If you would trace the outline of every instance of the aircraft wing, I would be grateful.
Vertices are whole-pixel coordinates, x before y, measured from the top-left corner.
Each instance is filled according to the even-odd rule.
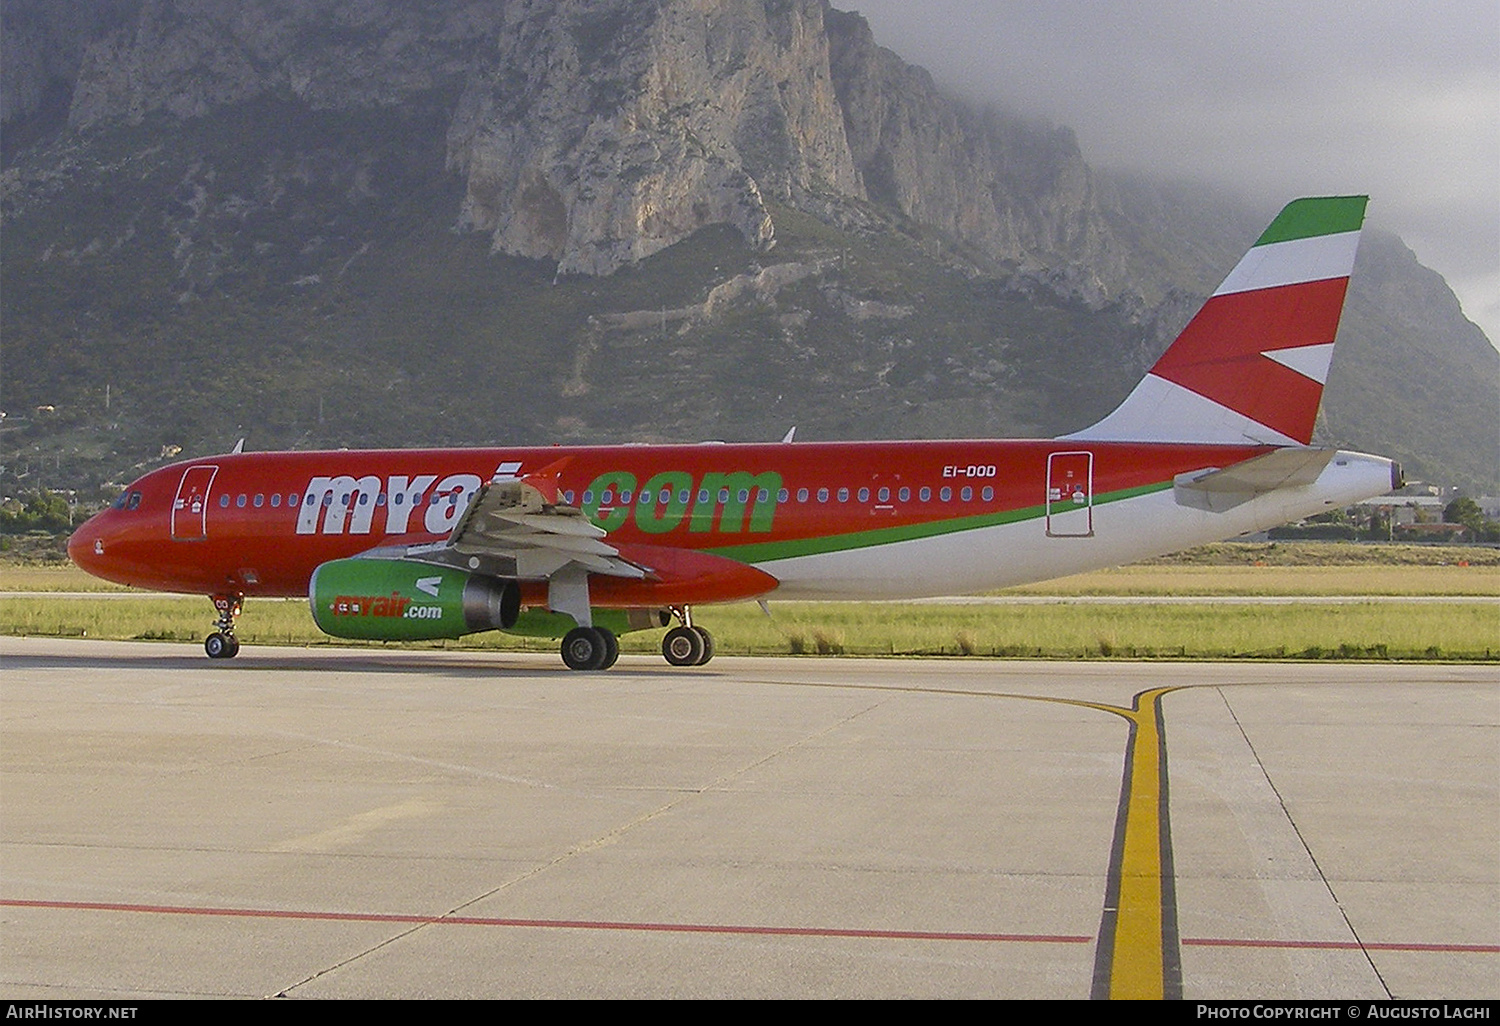
[[[607,532],[590,522],[578,508],[557,504],[555,490],[550,502],[542,487],[524,479],[495,481],[480,488],[445,542],[409,547],[405,551],[406,558],[447,565],[483,574],[520,580],[541,581],[580,573],[639,579],[646,576],[646,569],[621,556],[619,549],[604,540]]]
[[[616,607],[653,607],[704,601],[730,601],[763,595],[777,588],[778,580],[757,568],[714,554],[640,544],[616,545],[606,539],[607,532],[588,520],[580,509],[560,503],[554,467],[525,478],[494,481],[478,490],[446,541],[401,548],[387,554],[414,561],[449,566],[472,573],[527,582],[546,582],[548,609],[571,615],[580,626],[591,626],[594,604]]]
[[[605,530],[590,521],[580,509],[561,503],[557,478],[567,462],[567,458],[521,479],[496,479],[478,490],[445,541],[374,550],[366,554],[453,567],[477,575],[546,584],[548,609],[571,615],[580,626],[592,626],[592,606],[643,608],[703,602],[724,602],[765,595],[779,586],[776,578],[750,565],[710,553],[634,543],[611,543]]]
[[[1223,469],[1211,467],[1178,475],[1174,480],[1174,494],[1177,504],[1214,512],[1223,512],[1266,492],[1308,485],[1316,481],[1336,453],[1329,449],[1290,447],[1279,449]]]

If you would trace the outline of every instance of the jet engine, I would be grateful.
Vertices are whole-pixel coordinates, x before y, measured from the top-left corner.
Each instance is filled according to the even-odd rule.
[[[397,559],[353,558],[325,562],[314,571],[308,588],[312,615],[319,628],[331,636],[351,639],[397,641],[451,639],[475,632],[512,627],[520,616],[520,591],[516,581],[471,574],[451,568]]]

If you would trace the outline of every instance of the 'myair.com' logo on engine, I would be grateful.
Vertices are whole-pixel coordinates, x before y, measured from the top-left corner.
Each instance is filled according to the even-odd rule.
[[[418,619],[440,619],[444,613],[440,606],[412,605],[413,600],[394,591],[388,596],[336,595],[330,604],[330,612],[337,617],[364,617]]]
[[[771,531],[783,483],[778,472],[709,472],[698,479],[685,471],[662,471],[641,484],[636,474],[613,470],[599,475],[579,493],[565,492],[591,520],[609,532],[630,523],[645,534],[662,535],[684,527],[690,533],[763,533]],[[296,528],[297,534],[370,534],[399,535],[417,531],[440,536],[452,531],[483,481],[477,474],[452,474],[441,479],[428,475],[355,476],[314,476],[305,488]],[[497,469],[496,479],[513,476],[521,465],[507,462]]]

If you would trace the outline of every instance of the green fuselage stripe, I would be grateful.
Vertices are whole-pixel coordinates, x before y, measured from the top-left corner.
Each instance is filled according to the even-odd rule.
[[[1042,518],[1046,515],[1046,506],[1040,504],[1013,510],[959,517],[943,520],[827,536],[729,546],[707,550],[714,554],[748,563],[761,564],[784,559],[852,550],[940,536]],[[1173,486],[1171,480],[1095,495],[1093,504],[1097,506],[1167,490]]]

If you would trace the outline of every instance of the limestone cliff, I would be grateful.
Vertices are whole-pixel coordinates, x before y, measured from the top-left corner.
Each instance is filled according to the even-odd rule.
[[[869,199],[938,230],[996,260],[1012,263],[1027,271],[1050,269],[1067,278],[1079,294],[1096,301],[1125,287],[1123,251],[1112,238],[1100,208],[1095,179],[1079,151],[1071,131],[965,106],[939,91],[926,71],[908,64],[890,50],[877,46],[867,23],[859,15],[829,11],[833,72],[847,135]]]
[[[69,126],[82,131],[157,115],[193,119],[268,94],[290,95],[314,109],[390,108],[432,92],[448,96],[447,164],[466,181],[458,226],[488,233],[497,252],[555,261],[560,273],[608,274],[714,224],[730,224],[752,245],[766,250],[775,242],[774,201],[847,223],[868,203],[908,218],[971,250],[972,256],[1023,270],[1051,269],[1056,281],[1096,301],[1125,289],[1124,259],[1097,207],[1094,181],[1069,132],[967,108],[940,93],[927,74],[876,45],[863,18],[831,10],[824,0],[439,0],[416,5],[388,0],[113,0],[81,19],[71,3],[7,0],[3,115],[11,121],[38,110],[48,83],[66,85]]]
[[[721,0],[661,4],[552,2],[517,3],[508,8],[492,65],[470,77],[449,132],[449,161],[468,181],[461,223],[492,233],[495,247],[508,253],[557,260],[560,272],[605,273],[671,245],[711,223],[732,224],[753,246],[769,248],[775,233],[766,198],[792,202],[808,194],[858,195],[860,189],[832,89],[822,5],[818,0],[766,4]]]

